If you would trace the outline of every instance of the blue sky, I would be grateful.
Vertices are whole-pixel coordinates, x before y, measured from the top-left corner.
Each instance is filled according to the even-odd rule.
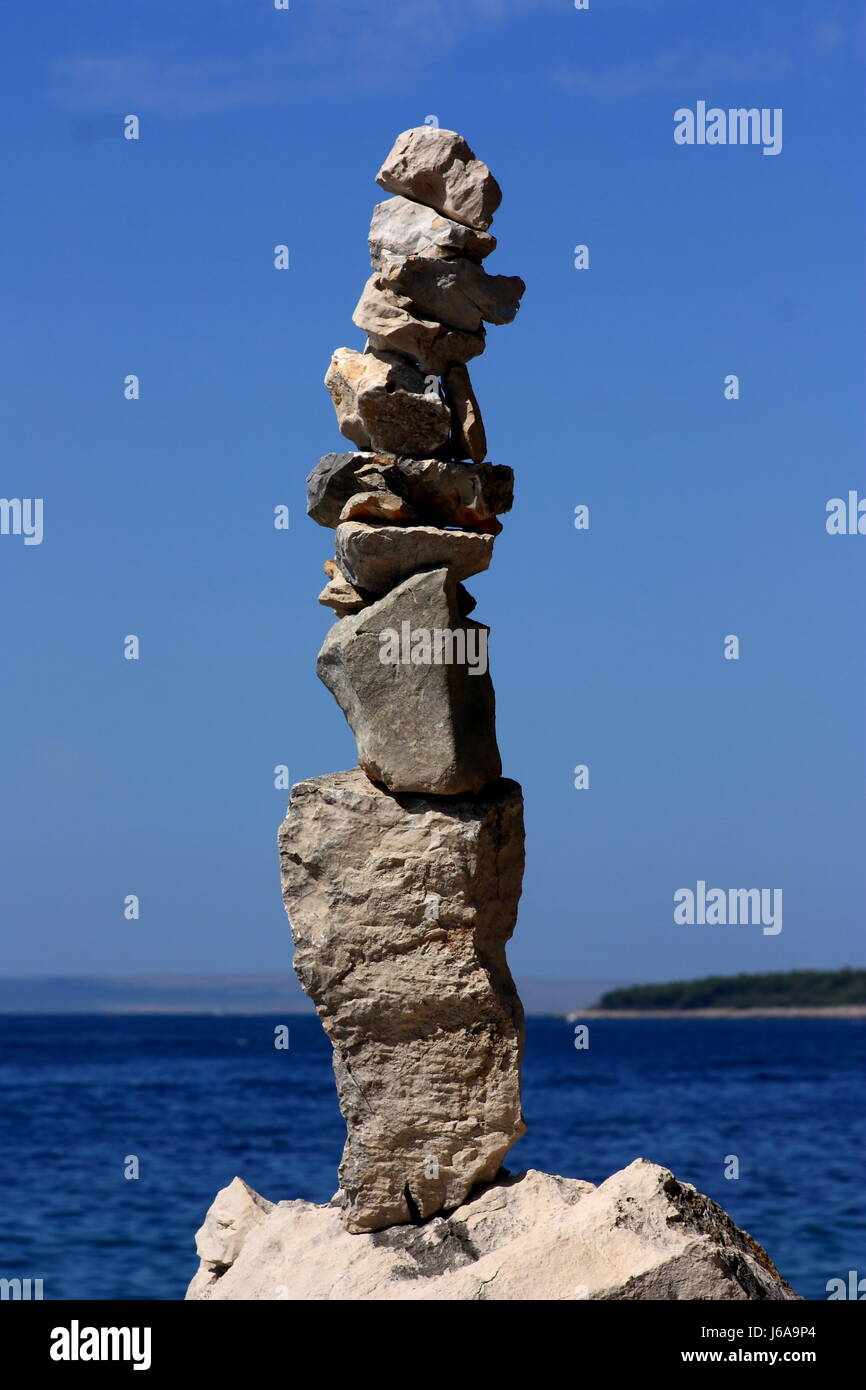
[[[528,869],[512,964],[523,975],[642,979],[863,963],[863,538],[826,535],[826,500],[866,486],[863,458],[863,8],[854,1],[593,0],[585,13],[562,0],[428,0],[400,5],[297,0],[283,13],[266,0],[88,0],[6,7],[2,49],[4,179],[3,496],[44,498],[44,543],[2,535],[5,764],[2,973],[283,970],[291,957],[274,846],[287,795],[273,787],[274,765],[288,763],[293,781],[354,764],[353,738],[313,667],[330,615],[315,602],[332,539],[304,516],[304,477],[321,454],[342,447],[322,378],[334,347],[364,343],[350,316],[368,272],[366,238],[378,167],[397,133],[431,116],[464,134],[504,187],[491,270],[523,276],[529,286],[515,324],[490,330],[486,355],[471,367],[494,461],[515,467],[518,492],[489,573],[469,583],[488,624],[504,768],[525,786]],[[674,110],[697,103],[783,109],[784,150],[674,145]],[[784,928],[676,926],[672,894],[701,878],[713,886],[783,888]],[[290,245],[291,270],[273,269],[275,244]],[[290,531],[273,530],[273,507],[291,507]],[[141,660],[122,660],[127,633],[140,636]],[[123,400],[126,374],[140,375],[141,400]],[[722,659],[727,633],[740,636],[741,660]],[[141,919],[124,921],[123,898],[140,895]],[[140,116],[141,139],[122,139],[126,114]],[[573,529],[574,505],[590,506],[590,530]],[[575,764],[590,766],[590,790],[573,789]],[[726,374],[740,375],[741,399],[723,399]],[[572,268],[577,243],[590,246],[590,270]]]

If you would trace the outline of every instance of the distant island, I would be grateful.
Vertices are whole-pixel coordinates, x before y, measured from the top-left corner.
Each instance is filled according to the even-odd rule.
[[[687,1014],[755,1012],[820,1012],[857,1013],[866,1012],[866,970],[846,968],[833,971],[812,970],[710,977],[659,984],[638,985],[610,990],[588,1011],[592,1013]]]

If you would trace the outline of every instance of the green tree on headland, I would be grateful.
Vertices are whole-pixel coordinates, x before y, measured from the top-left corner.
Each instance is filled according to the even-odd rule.
[[[679,1010],[685,1011],[709,1008],[743,1009],[767,1007],[827,1007],[847,1005],[866,1005],[866,970],[846,968],[834,971],[813,970],[727,976],[715,976],[689,981],[642,985],[616,989],[604,994],[596,1007],[604,1009]]]

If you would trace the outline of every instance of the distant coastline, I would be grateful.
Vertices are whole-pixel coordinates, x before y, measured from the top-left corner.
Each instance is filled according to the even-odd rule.
[[[744,1019],[767,1018],[866,1018],[866,1005],[794,1006],[759,1006],[747,1008],[659,1009],[605,1009],[592,1007],[571,1011],[566,1016],[569,1022],[597,1019],[705,1019],[738,1018]]]
[[[608,991],[581,1013],[595,1017],[622,1018],[835,1017],[866,1017],[866,970],[846,967],[838,970],[811,970],[714,976],[656,984],[635,985]],[[568,1016],[576,1017],[579,1004]]]
[[[0,977],[0,1016],[32,1015],[127,1016],[162,1015],[237,1016],[314,1014],[313,1002],[303,993],[290,965],[282,973],[112,976]],[[622,982],[614,980],[521,978],[516,981],[527,1015],[564,1017],[570,1009],[582,1008],[599,1000],[606,991]]]

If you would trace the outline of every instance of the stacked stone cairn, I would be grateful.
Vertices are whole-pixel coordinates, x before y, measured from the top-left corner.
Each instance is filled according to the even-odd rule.
[[[339,1171],[342,1222],[356,1234],[423,1219],[461,1204],[475,1185],[493,1180],[509,1147],[525,1132],[519,1097],[524,1017],[504,953],[514,927],[523,871],[522,795],[517,783],[502,778],[495,729],[493,688],[487,668],[487,628],[468,617],[476,603],[461,582],[486,569],[514,492],[512,469],[486,461],[485,430],[466,365],[485,348],[485,325],[513,321],[525,286],[520,278],[489,274],[482,265],[497,243],[488,230],[502,194],[490,171],[455,132],[424,126],[400,134],[376,178],[390,196],[374,208],[369,241],[373,269],[352,319],[368,338],[363,351],[339,347],[325,377],[341,431],[355,451],[326,455],[307,478],[308,514],[337,537],[320,601],[338,615],[318,656],[317,673],[339,703],[357,741],[359,767],[296,784],[279,837],[284,899],[296,949],[295,968],[331,1040],[338,1095],[349,1132]]]

